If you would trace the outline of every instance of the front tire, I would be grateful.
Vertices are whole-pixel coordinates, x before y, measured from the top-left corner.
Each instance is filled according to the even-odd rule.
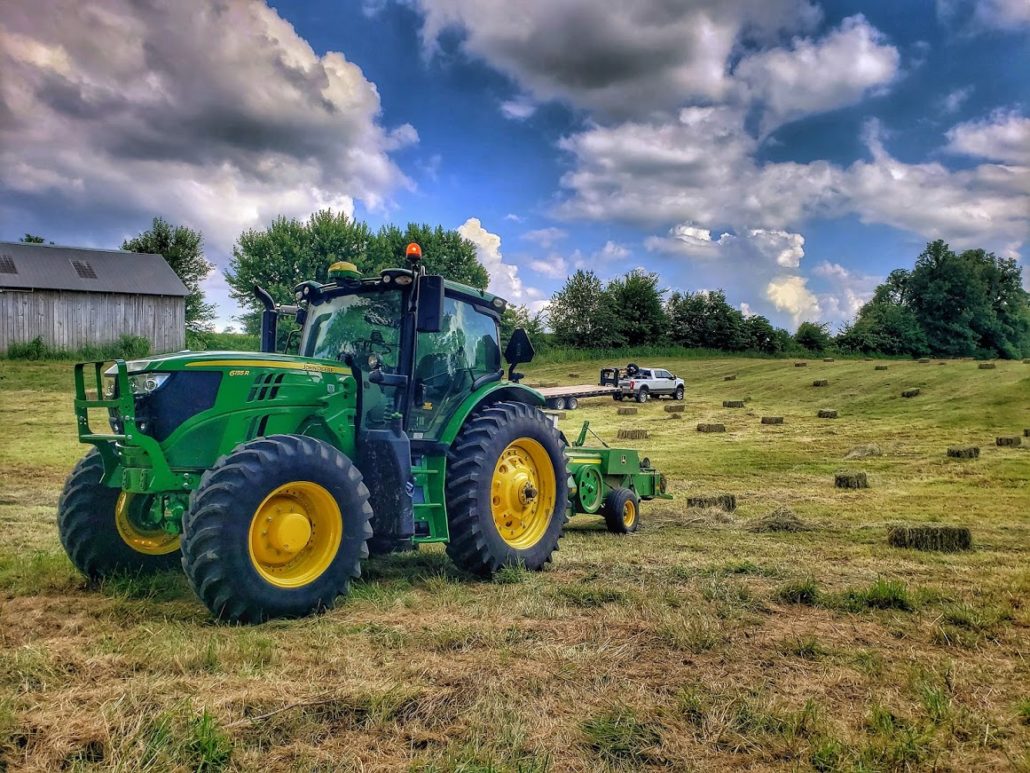
[[[242,444],[207,471],[193,494],[183,525],[183,567],[195,592],[216,617],[232,622],[257,623],[273,618],[299,617],[333,607],[337,597],[348,593],[350,580],[360,576],[360,561],[368,555],[366,541],[372,536],[369,494],[356,467],[343,453],[321,441],[303,436],[273,435]]]
[[[68,478],[58,504],[58,531],[64,549],[75,566],[90,579],[97,580],[119,572],[151,573],[177,567],[179,559],[179,538],[160,530],[148,530],[140,525],[136,516],[141,506],[149,506],[149,498],[124,494],[120,489],[108,487],[101,482],[104,472],[104,465],[99,451],[93,448],[79,461]]]
[[[676,388],[674,395],[674,399],[681,402],[684,398],[684,391],[685,393],[684,387],[681,385]]]
[[[450,540],[446,552],[461,569],[477,575],[489,576],[506,566],[522,566],[530,570],[538,570],[551,560],[567,518],[568,496],[567,465],[564,444],[557,429],[537,408],[519,403],[502,402],[478,409],[467,421],[452,446],[448,458],[446,489]]]

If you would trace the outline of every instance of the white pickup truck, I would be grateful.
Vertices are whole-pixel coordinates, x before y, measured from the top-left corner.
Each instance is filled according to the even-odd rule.
[[[676,400],[684,399],[684,381],[663,368],[641,367],[631,364],[626,367],[624,373],[620,371],[617,388],[613,395],[614,399],[618,401],[629,398],[641,403],[647,402],[651,397],[666,396]]]

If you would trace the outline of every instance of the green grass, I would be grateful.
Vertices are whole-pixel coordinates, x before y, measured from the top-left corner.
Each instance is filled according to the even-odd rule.
[[[661,402],[644,404],[635,417],[618,417],[612,400],[586,400],[559,425],[572,438],[584,419],[610,444],[620,427],[646,427],[651,438],[631,442],[668,477],[674,500],[645,502],[638,534],[613,538],[598,517],[575,517],[545,572],[508,569],[489,582],[457,572],[440,545],[368,561],[347,600],[323,616],[246,628],[214,624],[178,572],[86,583],[65,557],[53,521],[64,477],[85,450],[76,442],[69,362],[3,360],[0,368],[0,625],[0,768],[119,770],[383,769],[457,771],[809,769],[861,771],[1020,768],[1030,748],[1030,701],[1025,641],[1030,624],[1030,447],[998,448],[993,437],[1022,432],[1030,403],[1030,365],[1000,361],[994,371],[978,371],[974,362],[950,361],[944,366],[896,360],[886,372],[861,359],[813,359],[797,370],[790,359],[707,356],[656,350],[633,361],[672,370],[687,380],[686,420],[669,423]],[[969,526],[976,549],[950,554],[895,550],[885,544],[888,524]],[[588,383],[615,355],[589,361],[565,351],[525,367],[528,383]],[[883,455],[846,461],[876,483],[870,490],[836,491],[832,479],[851,447],[879,445]],[[687,510],[687,496],[736,494],[739,508],[732,514]],[[803,520],[805,531],[752,531],[750,526],[786,507]],[[947,459],[945,449],[958,443],[981,446],[978,460]],[[726,434],[696,433],[697,422],[724,422]],[[834,422],[814,416],[824,406],[840,411]],[[784,415],[784,425],[760,425],[762,415]],[[747,400],[744,410],[722,409],[722,400]],[[919,387],[919,400],[903,400],[901,389]],[[808,388],[817,377],[830,379],[827,389]]]

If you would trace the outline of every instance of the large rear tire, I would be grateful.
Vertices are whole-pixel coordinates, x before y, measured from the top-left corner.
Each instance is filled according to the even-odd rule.
[[[299,617],[333,607],[338,596],[347,594],[351,579],[360,576],[360,561],[368,555],[366,542],[372,535],[369,493],[356,466],[341,452],[318,439],[292,435],[274,435],[242,444],[207,471],[191,498],[189,511],[184,518],[182,563],[192,588],[213,614],[223,620],[255,624],[272,618]]]
[[[468,419],[452,446],[448,458],[446,489],[450,540],[447,553],[459,567],[473,574],[488,577],[503,567],[520,565],[530,570],[538,570],[551,561],[567,519],[568,497],[567,458],[559,432],[541,411],[526,404],[502,402],[479,409]]]
[[[649,398],[649,389],[645,386],[641,386],[636,393],[635,398],[637,403],[646,403]]]
[[[105,468],[99,451],[93,448],[79,461],[68,478],[58,504],[57,524],[61,542],[74,565],[89,578],[98,580],[115,573],[150,573],[177,567],[179,560],[179,538],[163,531],[146,529],[138,517],[142,508],[150,506],[150,498],[124,494],[120,489],[108,487],[101,482]]]

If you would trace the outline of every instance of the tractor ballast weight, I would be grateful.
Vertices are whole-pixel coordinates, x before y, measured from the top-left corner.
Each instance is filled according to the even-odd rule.
[[[71,473],[58,507],[58,527],[65,549],[78,568],[95,579],[120,571],[149,571],[181,564],[194,590],[217,617],[246,622],[303,615],[331,606],[359,573],[363,557],[440,541],[460,568],[487,576],[508,565],[540,570],[551,559],[568,516],[577,513],[603,514],[611,531],[632,532],[639,522],[639,500],[665,496],[664,479],[632,450],[584,448],[587,427],[571,446],[541,409],[545,398],[522,384],[516,366],[533,358],[532,345],[523,330],[517,330],[506,347],[507,379],[500,359],[499,322],[507,302],[489,293],[425,273],[418,244],[407,247],[408,266],[364,278],[352,263],[333,263],[326,282],[305,281],[295,288],[296,305],[280,305],[259,287],[255,292],[263,306],[260,352],[182,352],[132,361],[82,363],[75,366],[75,407],[80,441],[95,446]],[[280,318],[292,316],[301,327],[296,355],[275,352]],[[100,411],[111,430],[96,427]]]

